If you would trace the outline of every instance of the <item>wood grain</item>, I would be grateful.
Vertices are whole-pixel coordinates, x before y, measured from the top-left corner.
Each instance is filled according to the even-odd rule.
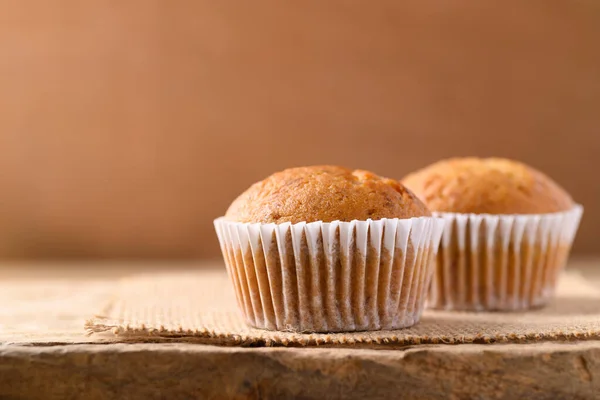
[[[575,344],[527,346],[511,345],[460,345],[460,349],[448,346],[399,350],[271,349],[222,348],[200,345],[136,344],[58,346],[39,348],[0,349],[0,397],[26,399],[85,399],[89,400],[113,398],[144,399],[363,399],[416,398],[425,400],[474,398],[489,399],[597,399],[600,395],[600,342],[588,342]]]
[[[595,399],[600,397],[600,342],[594,340],[529,344],[447,345],[419,345],[382,350],[337,348],[248,348],[212,346],[177,342],[176,338],[166,343],[117,343],[106,337],[86,337],[82,335],[83,322],[95,302],[101,302],[121,277],[142,272],[184,270],[201,266],[187,263],[150,264],[42,264],[0,265],[0,313],[2,324],[0,328],[0,399],[105,399],[110,398],[149,399],[229,398],[234,399],[362,399],[417,398],[421,399],[468,398],[505,399]],[[572,265],[588,277],[598,276],[597,260],[587,260]],[[206,263],[205,268],[216,267]]]

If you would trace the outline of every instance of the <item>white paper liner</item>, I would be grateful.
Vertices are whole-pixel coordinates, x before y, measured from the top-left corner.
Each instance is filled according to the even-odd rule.
[[[449,310],[522,310],[544,305],[553,297],[558,277],[565,265],[584,209],[578,205],[566,212],[530,215],[501,215],[446,213],[433,213],[446,221],[428,300],[428,307]]]
[[[444,223],[442,218],[421,217],[408,219],[384,219],[373,221],[290,223],[277,224],[237,223],[219,217],[214,223],[229,275],[234,287],[239,307],[247,323],[254,327],[272,330],[304,332],[333,332],[393,329],[411,326],[418,321],[423,310]]]

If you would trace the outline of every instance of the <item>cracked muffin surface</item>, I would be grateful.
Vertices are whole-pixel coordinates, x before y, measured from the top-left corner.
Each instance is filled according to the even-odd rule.
[[[282,223],[286,222],[345,221],[390,218],[405,218],[431,216],[430,210],[414,194],[398,181],[382,177],[366,170],[353,170],[337,166],[311,166],[287,169],[276,173],[253,185],[238,197],[227,210],[225,217],[229,220],[239,222]]]
[[[408,175],[401,182],[416,194],[432,211],[441,212],[487,214],[543,214],[570,210],[574,205],[572,198],[565,190],[550,178],[538,170],[519,162],[501,158],[454,158],[437,162],[425,168]]]

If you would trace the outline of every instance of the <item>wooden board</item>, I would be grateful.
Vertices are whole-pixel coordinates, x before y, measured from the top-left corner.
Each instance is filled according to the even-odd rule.
[[[83,323],[108,295],[118,278],[140,272],[200,268],[197,264],[183,264],[91,264],[42,266],[4,265],[0,270],[0,398],[81,398],[90,399],[113,398],[147,399],[158,398],[181,399],[193,397],[208,398],[392,398],[400,397],[427,399],[449,398],[526,398],[531,399],[600,398],[600,341],[511,345],[434,345],[405,347],[391,350],[318,348],[314,349],[221,347],[177,342],[148,344],[116,343],[112,336],[84,336]],[[574,262],[571,266],[590,276],[596,274],[596,260]],[[218,263],[207,266],[220,268]]]

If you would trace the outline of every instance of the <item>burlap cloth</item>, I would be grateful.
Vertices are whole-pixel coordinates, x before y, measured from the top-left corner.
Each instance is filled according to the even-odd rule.
[[[131,277],[120,281],[115,290],[114,297],[108,302],[99,315],[86,322],[88,333],[109,332],[132,341],[180,340],[227,345],[267,346],[305,346],[324,345],[337,346],[438,344],[517,342],[584,339],[600,339],[600,282],[587,280],[574,271],[565,273],[560,280],[556,298],[547,308],[519,313],[476,313],[433,311],[426,311],[417,326],[402,330],[329,334],[305,334],[259,330],[247,327],[238,312],[234,294],[225,272],[208,272],[163,274]]]

